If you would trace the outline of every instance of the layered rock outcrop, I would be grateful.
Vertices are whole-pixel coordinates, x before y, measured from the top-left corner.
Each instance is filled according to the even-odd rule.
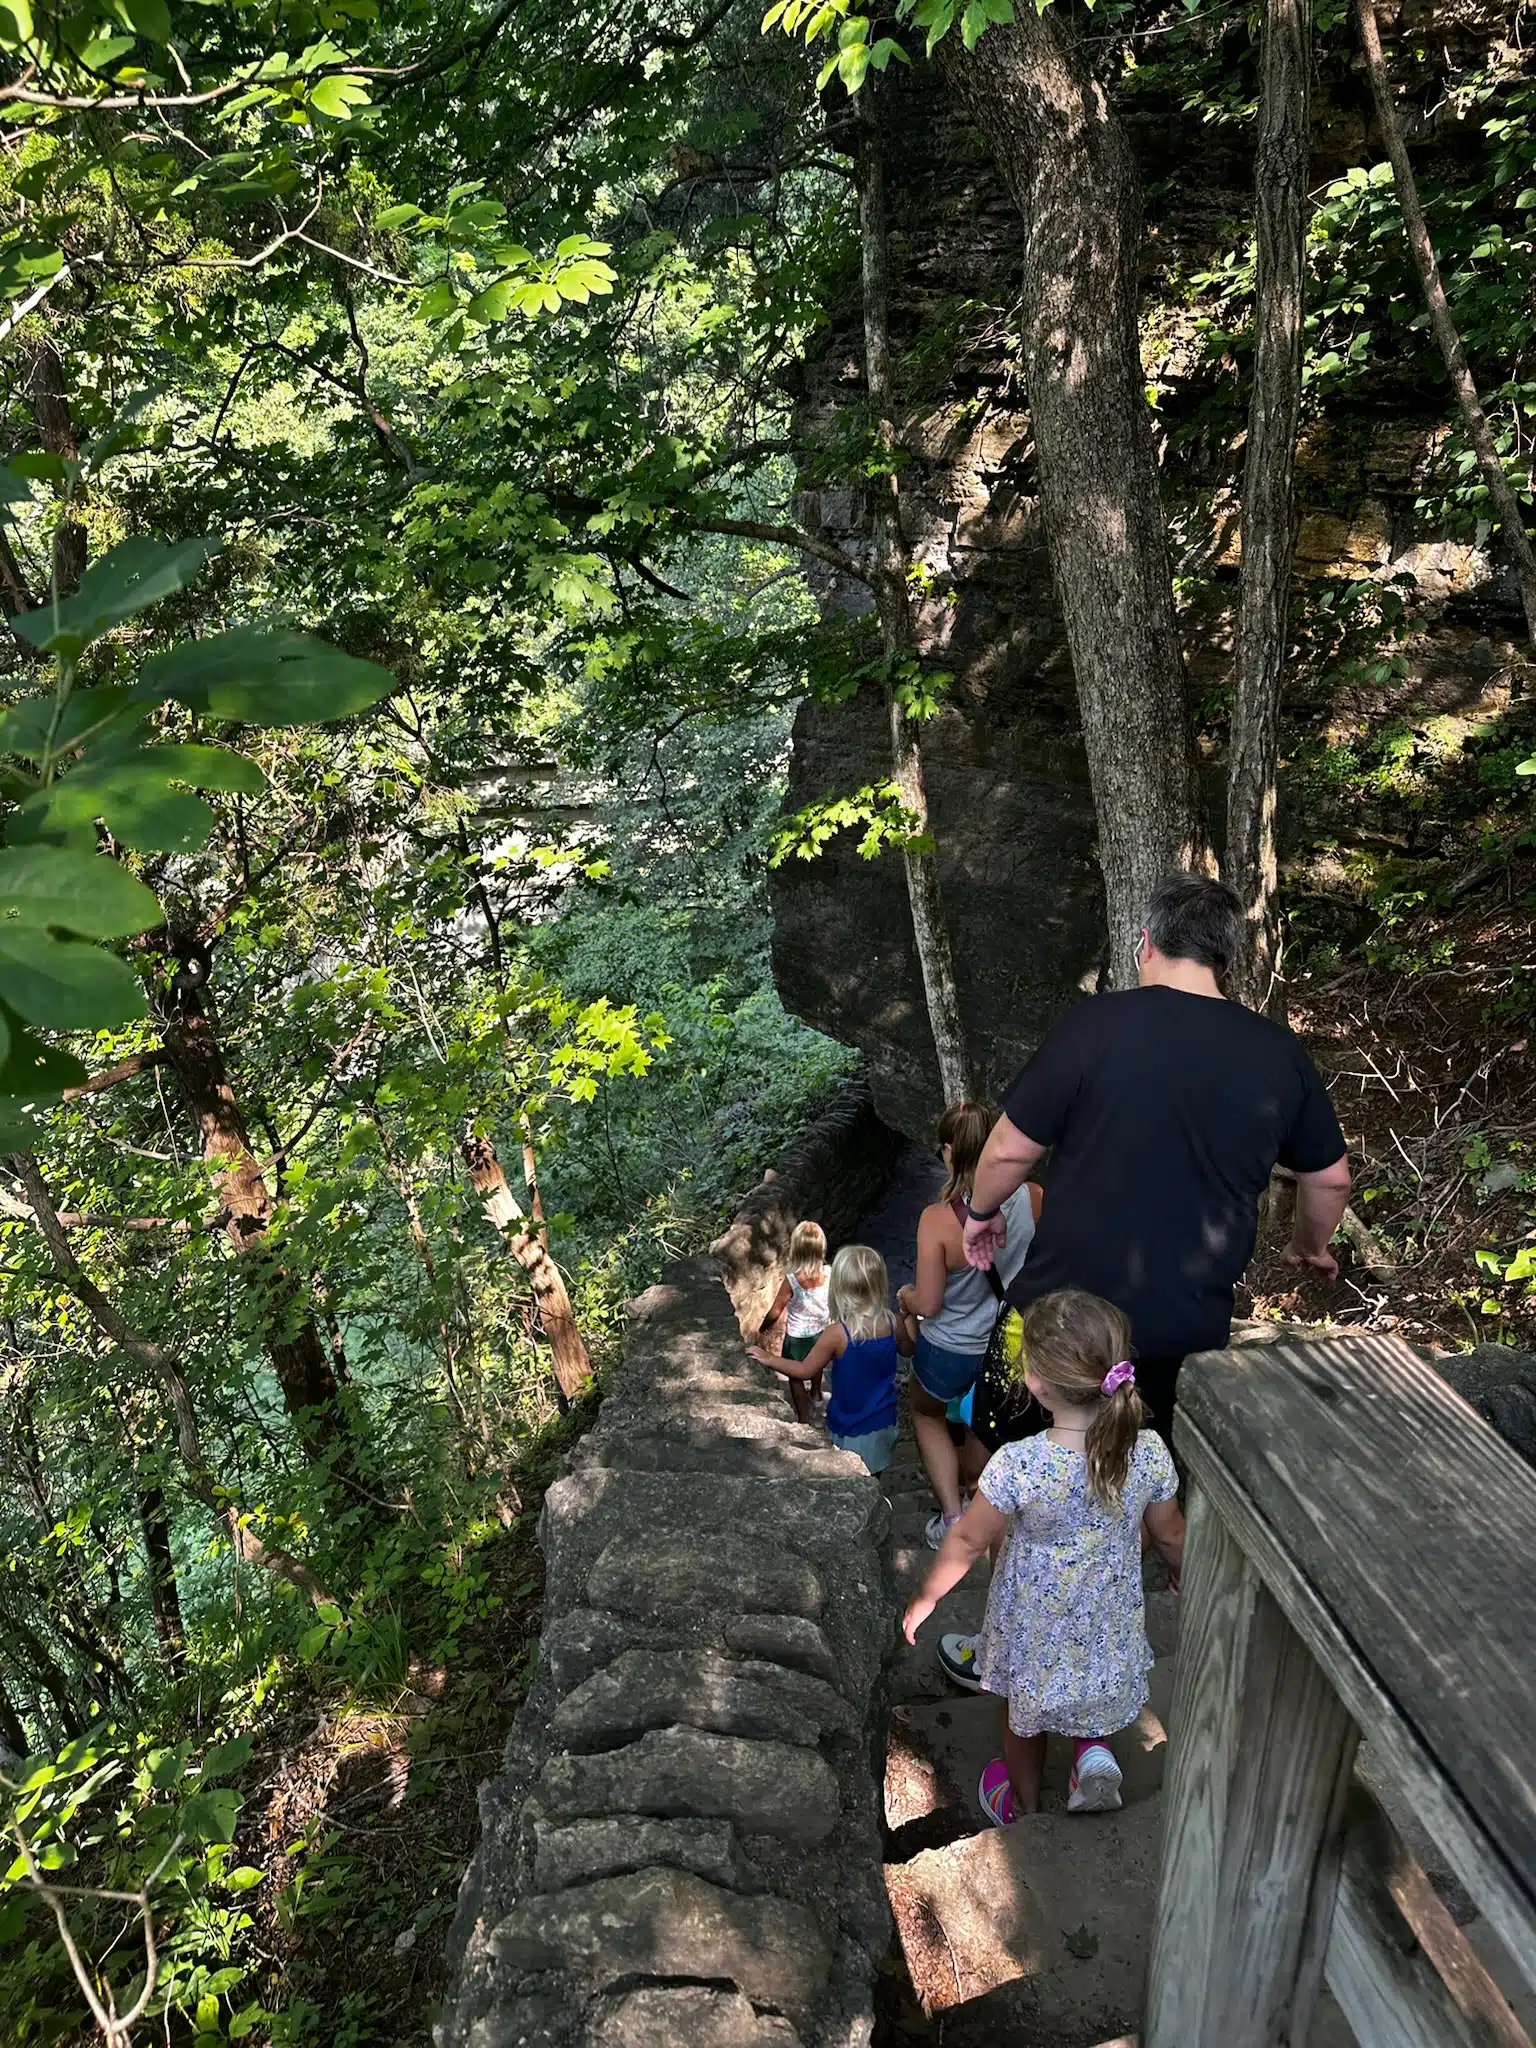
[[[993,1096],[1075,992],[1097,978],[1104,939],[1094,820],[1074,694],[1040,518],[1012,308],[1019,292],[1021,224],[979,139],[946,101],[934,67],[919,65],[881,80],[893,235],[893,330],[902,353],[904,526],[922,584],[920,647],[955,676],[947,706],[922,730],[929,796],[964,1017]],[[1450,403],[1439,384],[1417,388],[1384,361],[1381,392],[1368,385],[1309,423],[1299,455],[1297,581],[1411,577],[1417,629],[1403,647],[1408,674],[1335,685],[1345,716],[1497,710],[1518,655],[1519,611],[1485,550],[1427,527],[1418,506]],[[1143,323],[1144,366],[1163,427],[1164,497],[1178,573],[1200,586],[1185,611],[1186,651],[1195,703],[1211,702],[1230,682],[1241,434],[1235,407],[1213,408],[1215,371],[1187,278],[1242,244],[1251,207],[1251,130],[1202,124],[1196,111],[1143,94],[1122,108],[1149,188]],[[847,832],[814,862],[789,861],[772,875],[775,977],[786,1007],[866,1054],[881,1115],[914,1136],[926,1131],[941,1103],[899,860],[863,861]],[[804,704],[795,722],[788,808],[882,781],[889,757],[878,694],[869,687],[849,704]],[[796,400],[799,431],[814,443],[862,399],[862,335],[851,303],[808,368]],[[1361,95],[1323,80],[1314,102],[1316,183],[1374,159]],[[859,495],[846,488],[803,493],[801,517],[857,555],[869,544]],[[1315,800],[1288,810],[1282,787],[1281,836],[1293,855],[1340,826]],[[815,570],[828,613],[866,609],[868,591]],[[1497,28],[1462,12],[1444,30],[1473,53]],[[1220,837],[1221,761],[1210,760],[1212,830]]]

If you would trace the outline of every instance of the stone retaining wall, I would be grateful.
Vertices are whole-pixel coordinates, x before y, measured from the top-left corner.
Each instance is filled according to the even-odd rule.
[[[441,2048],[865,2048],[872,2028],[872,1980],[890,1940],[876,1802],[883,1769],[885,1658],[893,1639],[894,1598],[883,1550],[890,1511],[861,1463],[795,1423],[778,1379],[744,1356],[739,1328],[760,1310],[772,1260],[801,1206],[843,1235],[877,1191],[896,1146],[852,1092],[773,1180],[754,1192],[713,1258],[682,1261],[632,1306],[625,1350],[596,1424],[546,1498],[540,1534],[547,1561],[545,1622],[536,1677],[508,1741],[502,1773],[481,1789],[482,1844],[465,1879],[451,1945],[456,1981],[434,2035]]]

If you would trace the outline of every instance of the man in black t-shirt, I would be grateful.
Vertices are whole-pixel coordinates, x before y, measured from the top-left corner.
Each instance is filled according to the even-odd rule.
[[[1077,1286],[1113,1301],[1132,1321],[1138,1383],[1158,1429],[1170,1435],[1177,1371],[1186,1353],[1227,1344],[1236,1286],[1255,1247],[1258,1203],[1277,1161],[1296,1175],[1295,1227],[1285,1262],[1337,1275],[1328,1245],[1347,1204],[1350,1180],[1344,1137],[1319,1075],[1295,1035],[1265,1017],[1222,998],[1217,979],[1235,955],[1242,928],[1241,905],[1230,888],[1193,875],[1172,875],[1155,889],[1139,942],[1140,987],[1088,998],[1065,1015],[1013,1082],[977,1170],[964,1237],[967,1259],[986,1268],[1003,1238],[998,1208],[1051,1150],[1045,1200],[1032,1247],[1007,1294],[1016,1307],[1060,1286]],[[978,1395],[978,1430],[990,1450],[1013,1429],[988,1423],[985,1388]]]

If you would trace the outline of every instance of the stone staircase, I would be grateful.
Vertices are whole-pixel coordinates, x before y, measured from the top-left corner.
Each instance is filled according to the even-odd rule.
[[[964,1694],[949,1685],[936,1661],[936,1641],[946,1630],[974,1628],[984,1611],[988,1569],[983,1559],[944,1602],[894,1667],[885,1795],[886,1879],[901,1948],[887,1984],[882,2032],[889,2043],[942,2044],[948,2048],[1110,2048],[1139,2024],[1158,1873],[1165,1724],[1172,1693],[1177,1601],[1157,1564],[1148,1567],[1147,1622],[1157,1658],[1148,1706],[1136,1724],[1113,1742],[1124,1776],[1124,1807],[1115,1815],[1069,1816],[1065,1809],[1069,1752],[1064,1742],[1049,1745],[1041,1812],[1005,1831],[993,1828],[980,1813],[975,1791],[983,1764],[1000,1751],[1000,1704],[989,1696]],[[917,1589],[932,1560],[921,1531],[934,1504],[912,1443],[905,1437],[884,1480],[893,1509],[892,1550],[897,1589],[903,1601]]]

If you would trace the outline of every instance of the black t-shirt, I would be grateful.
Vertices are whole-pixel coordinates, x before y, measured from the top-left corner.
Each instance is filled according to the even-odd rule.
[[[1234,1002],[1155,985],[1088,998],[1063,1017],[1016,1078],[1004,1102],[1005,1112],[1022,1134],[1053,1149],[1041,1218],[1027,1259],[1007,1292],[1017,1307],[1063,1285],[1086,1289],[1117,1304],[1128,1316],[1142,1357],[1171,1356],[1227,1344],[1234,1290],[1254,1249],[1259,1198],[1277,1161],[1297,1172],[1314,1172],[1337,1162],[1347,1147],[1315,1066],[1292,1033]]]

